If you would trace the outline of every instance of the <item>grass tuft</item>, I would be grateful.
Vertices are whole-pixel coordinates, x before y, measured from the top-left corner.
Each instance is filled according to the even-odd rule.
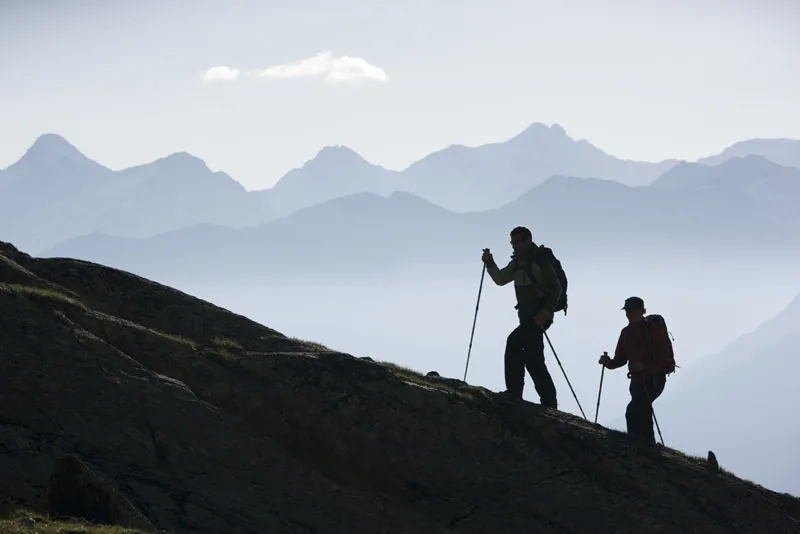
[[[448,379],[444,377],[427,377],[421,372],[392,362],[384,361],[379,361],[378,364],[388,368],[399,378],[409,383],[433,389],[471,401],[480,401],[485,399],[485,394],[482,388],[463,383],[448,383]]]
[[[215,338],[210,342],[218,348],[227,349],[243,350],[242,345],[236,341],[232,339],[226,338]]]
[[[154,334],[171,340],[173,341],[189,347],[193,349],[197,348],[197,343],[185,337],[173,334],[171,334],[152,329],[147,328],[146,330],[148,330]]]
[[[304,340],[297,338],[293,337],[289,337],[289,339],[317,350],[329,352],[331,349],[319,343],[311,341]]]
[[[391,362],[387,361],[379,361],[375,362],[381,365],[389,368],[397,375],[405,377],[417,379],[421,378],[425,378],[422,372]]]
[[[29,297],[35,298],[37,297],[61,302],[85,309],[85,305],[78,300],[64,293],[51,289],[25,285],[0,283],[0,288],[9,292],[23,295]]]
[[[33,533],[41,534],[144,534],[143,531],[128,529],[112,525],[97,525],[78,520],[52,521],[40,514],[32,513],[23,510],[19,510],[7,518],[0,519],[0,534],[29,534]]]

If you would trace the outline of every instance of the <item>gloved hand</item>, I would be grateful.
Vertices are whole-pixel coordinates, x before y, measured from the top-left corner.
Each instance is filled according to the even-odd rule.
[[[552,320],[552,316],[543,311],[539,311],[534,317],[534,321],[539,327],[544,328],[547,323]]]

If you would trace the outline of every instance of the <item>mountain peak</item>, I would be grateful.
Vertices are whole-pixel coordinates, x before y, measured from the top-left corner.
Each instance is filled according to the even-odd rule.
[[[565,129],[560,125],[555,123],[550,126],[537,122],[535,122],[529,126],[515,137],[513,138],[528,141],[555,140],[560,141],[566,140],[573,141],[567,134]]]
[[[719,175],[740,175],[738,176],[750,175],[754,176],[765,173],[773,173],[791,169],[792,167],[778,163],[764,155],[755,153],[742,155],[733,156],[714,165],[702,164],[696,164],[701,168],[714,167]]]
[[[724,155],[732,155],[755,154],[770,150],[779,149],[796,148],[800,139],[784,138],[753,138],[745,140],[739,141],[725,148],[722,153]]]
[[[20,161],[44,163],[45,164],[51,164],[64,159],[75,161],[84,161],[89,159],[62,136],[52,133],[46,133],[39,136],[23,156]]]
[[[323,147],[313,158],[305,162],[300,169],[294,169],[293,173],[300,170],[306,171],[321,172],[325,174],[345,170],[349,171],[358,168],[379,167],[368,162],[359,154],[353,150],[343,145],[329,145]]]
[[[734,156],[720,161],[716,160],[704,163],[681,161],[665,172],[650,185],[656,188],[737,187],[749,186],[764,180],[778,180],[782,183],[786,180],[793,184],[799,169],[789,166],[781,165],[761,154],[748,154],[741,156]]]
[[[189,153],[184,151],[179,151],[158,159],[154,163],[177,170],[205,171],[210,170],[204,160]]]
[[[707,165],[715,165],[734,157],[741,157],[751,155],[761,155],[774,162],[784,166],[800,167],[800,140],[785,138],[753,138],[734,143],[726,148],[720,153],[716,155],[698,159],[696,162]]]
[[[366,162],[362,156],[353,150],[343,145],[329,145],[322,148],[317,154],[309,163],[313,162],[326,165],[349,164],[353,162]]]
[[[719,164],[719,166],[724,168],[729,167],[773,167],[779,165],[762,154],[752,153],[741,155],[733,156]]]

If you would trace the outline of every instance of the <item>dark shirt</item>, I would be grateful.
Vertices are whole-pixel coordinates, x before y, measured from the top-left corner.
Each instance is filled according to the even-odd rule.
[[[667,368],[674,364],[673,356],[671,351],[667,332],[658,324],[654,323],[648,324],[646,320],[642,320],[627,325],[621,330],[614,356],[607,367],[611,369],[619,368],[627,363],[631,377],[638,378],[645,378],[656,372]],[[649,342],[645,335],[645,328],[648,328]]]

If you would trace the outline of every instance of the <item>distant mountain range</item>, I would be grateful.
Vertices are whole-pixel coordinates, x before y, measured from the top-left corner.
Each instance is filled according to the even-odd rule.
[[[780,314],[728,345],[719,353],[701,360],[670,380],[664,399],[656,409],[661,424],[666,426],[670,420],[680,424],[669,424],[669,436],[665,436],[673,446],[701,455],[710,448],[717,454],[720,464],[747,478],[760,477],[765,485],[800,496],[800,463],[796,460],[800,445],[800,427],[796,411],[800,403],[800,391],[797,386],[798,347],[800,343],[800,294]]]
[[[713,167],[695,163],[682,163],[674,167],[653,182],[651,187],[669,191],[684,191],[694,193],[694,199],[708,198],[712,197],[719,201],[725,197],[730,204],[741,203],[743,210],[752,209],[793,234],[800,229],[800,218],[797,214],[798,201],[800,197],[800,181],[798,171],[799,167],[793,167],[775,163],[761,155],[751,155],[742,157],[735,156]],[[762,239],[770,239],[769,235],[764,235]]]
[[[286,174],[270,189],[248,192],[227,174],[210,170],[201,159],[181,152],[144,164],[115,172],[88,158],[66,140],[54,134],[41,135],[19,161],[0,172],[0,236],[36,253],[71,238],[95,232],[130,238],[148,237],[204,223],[239,229],[279,219],[316,204],[359,193],[372,193],[382,196],[398,191],[412,194],[453,212],[484,211],[503,207],[554,176],[564,176],[610,180],[629,186],[645,186],[674,169],[684,169],[687,164],[672,160],[655,163],[625,161],[611,156],[584,140],[573,140],[559,125],[547,126],[536,123],[508,141],[475,147],[454,146],[432,153],[399,173],[371,164],[347,147],[325,147],[312,160]],[[702,165],[727,161],[732,157],[756,153],[782,165],[800,164],[800,141],[778,140],[750,140],[731,146],[722,153],[700,161]]]
[[[677,163],[677,159],[655,163],[626,161],[611,156],[584,140],[576,141],[559,125],[549,127],[536,123],[508,141],[475,147],[453,146],[431,154],[404,170],[396,188],[410,192],[453,211],[478,211],[498,207],[511,201],[555,175],[614,180],[627,185],[646,185]]]
[[[0,236],[39,251],[64,239],[101,230],[113,235],[144,237],[199,223],[242,226],[269,219],[261,215],[265,208],[236,181],[224,173],[211,171],[202,160],[185,153],[177,153],[144,165],[113,171],[88,158],[58,135],[47,134],[38,138],[21,159],[0,173]]]
[[[700,159],[697,163],[705,165],[717,165],[733,157],[741,157],[751,155],[761,155],[776,163],[786,166],[800,167],[800,140],[784,139],[753,139],[739,142],[727,148],[720,154]]]
[[[473,265],[481,248],[502,238],[519,223],[531,227],[537,241],[553,244],[562,258],[572,263],[590,258],[604,262],[637,261],[644,269],[648,263],[668,260],[678,254],[698,260],[727,257],[800,258],[800,223],[793,214],[800,199],[800,169],[777,165],[761,156],[731,159],[717,168],[688,163],[679,165],[648,186],[634,187],[610,180],[554,176],[501,208],[472,213],[454,213],[407,192],[394,192],[386,198],[373,193],[358,193],[304,208],[284,218],[243,229],[199,225],[140,240],[121,238],[98,233],[70,240],[43,252],[43,256],[70,256],[94,261],[152,277],[195,276],[203,278],[282,276],[319,276],[320,271],[357,276],[394,269],[424,270],[447,264]],[[503,261],[505,250],[497,253],[498,262]]]

